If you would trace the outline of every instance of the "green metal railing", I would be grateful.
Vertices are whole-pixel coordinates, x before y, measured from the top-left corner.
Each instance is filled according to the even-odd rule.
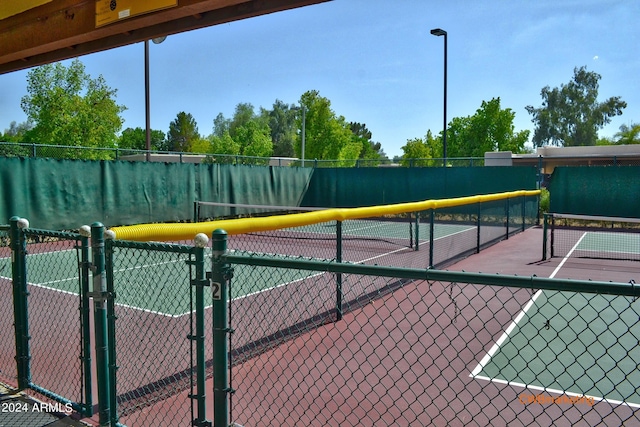
[[[16,216],[9,227],[0,227],[0,237],[12,245],[0,247],[3,272],[11,262],[11,285],[1,281],[0,330],[13,327],[14,333],[0,335],[0,361],[2,382],[60,402],[74,402],[76,412],[91,417],[92,388],[98,391],[94,421],[102,425],[167,426],[292,425],[493,425],[566,424],[615,425],[640,423],[640,326],[639,287],[633,282],[619,283],[527,277],[347,263],[340,259],[326,260],[232,250],[234,238],[217,229],[210,244],[200,235],[193,245],[113,240],[100,223],[91,224],[91,255],[86,227],[76,234],[32,229]],[[6,349],[14,349],[15,375],[5,376]],[[39,360],[43,343],[49,356],[46,367]],[[43,337],[59,329],[65,334],[45,342]],[[64,367],[54,368],[59,354],[65,352]],[[93,326],[86,320],[90,310],[89,297],[93,302]],[[91,380],[90,367],[96,371],[96,384],[79,380]],[[97,357],[88,358],[92,346]]]
[[[93,410],[91,389],[92,385],[89,336],[88,249],[88,238],[75,233],[33,229],[28,228],[28,223],[17,217],[11,217],[10,224],[12,272],[17,384],[19,389],[31,389],[52,400],[67,405],[85,416],[91,416]],[[65,293],[51,296],[44,290],[50,278],[64,276]],[[56,252],[71,254],[71,256],[56,257],[55,262],[48,255]],[[34,287],[34,282],[43,284]]]

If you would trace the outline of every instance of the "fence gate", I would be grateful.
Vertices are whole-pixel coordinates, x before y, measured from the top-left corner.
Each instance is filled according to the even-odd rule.
[[[58,412],[69,412],[73,409],[86,416],[92,416],[92,407],[89,328],[90,321],[88,287],[89,275],[89,251],[88,238],[75,233],[29,229],[26,220],[15,217],[11,219],[11,241],[13,284],[14,324],[17,376],[17,384],[20,389],[31,389],[54,401]]]
[[[204,387],[206,375],[205,360],[211,359],[211,342],[207,347],[209,353],[205,355],[205,329],[210,332],[211,324],[205,325],[205,292],[208,287],[204,266],[205,249],[187,245],[113,240],[105,240],[106,293],[110,299],[107,306],[109,354],[110,376],[111,424],[119,423],[129,426],[200,426],[209,425],[206,420]],[[172,397],[189,393],[191,404],[183,405],[173,404],[169,417],[153,408]],[[211,305],[211,299],[208,295],[207,307]]]

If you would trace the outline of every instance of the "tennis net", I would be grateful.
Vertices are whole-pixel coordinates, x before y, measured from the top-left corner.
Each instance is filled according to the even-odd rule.
[[[545,215],[544,224],[543,259],[547,259],[547,252],[552,257],[566,257],[640,261],[640,218],[628,218],[551,213]]]
[[[385,257],[390,257],[400,252],[411,252],[416,248],[415,239],[415,219],[413,214],[397,215],[353,220],[324,222],[295,227],[290,227],[273,230],[247,233],[235,236],[230,241],[230,249],[273,254],[279,254],[321,259],[333,259],[350,262],[364,262]],[[195,202],[194,213],[194,221],[266,217],[318,211],[327,209],[316,207],[277,206],[208,202]]]
[[[268,254],[277,254],[345,262],[415,268],[442,267],[482,249],[536,224],[537,220],[537,196],[524,196],[497,200],[470,203],[452,207],[428,209],[422,211],[318,223],[235,235],[229,241],[229,249]],[[194,205],[194,222],[283,215],[317,211],[325,208],[273,206],[196,201]]]

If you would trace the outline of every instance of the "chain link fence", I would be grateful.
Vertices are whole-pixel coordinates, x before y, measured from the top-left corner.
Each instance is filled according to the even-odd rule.
[[[64,159],[154,161],[209,163],[245,165],[280,166],[289,166],[319,168],[398,167],[480,167],[485,166],[485,157],[416,158],[404,159],[399,158],[326,160],[273,157],[261,157],[219,154],[145,150],[72,146],[62,146],[32,143],[20,143],[0,142],[0,156],[9,157],[34,157]],[[517,155],[511,159],[514,166],[538,166],[540,171],[549,174],[555,166],[568,165],[617,166],[640,165],[640,155],[623,153],[619,155],[600,154],[593,156],[566,156],[556,155],[546,157],[542,155]]]
[[[228,250],[225,232],[214,232],[210,250],[201,238],[197,246],[103,239],[104,228],[97,223],[91,226],[91,262],[87,262],[88,235],[18,228],[11,222],[12,255],[3,246],[2,268],[13,267],[3,281],[0,310],[17,325],[0,323],[8,333],[0,335],[2,380],[25,388],[61,402],[76,401],[76,411],[97,400],[94,420],[105,425],[148,426],[227,426],[234,422],[244,426],[505,425],[630,425],[640,423],[640,326],[639,288],[634,284],[552,279],[381,266]],[[82,382],[89,341],[95,355],[91,360],[93,385]],[[24,270],[10,262],[22,258],[18,241],[24,241]],[[22,316],[21,298],[28,297],[27,323]],[[28,293],[17,290],[24,277]],[[90,268],[93,286],[83,280]],[[82,301],[90,297],[93,311]],[[97,399],[85,393],[97,389]]]
[[[90,366],[91,350],[87,334],[89,329],[89,299],[88,240],[76,233],[26,229],[24,233],[26,240],[26,256],[28,319],[25,323],[28,327],[29,357],[30,388],[51,399],[72,404],[75,409],[86,414],[92,413]]]
[[[114,400],[120,423],[130,426],[190,426],[193,418],[193,405],[171,406],[168,412],[148,409],[178,395],[195,394],[196,379],[195,316],[196,306],[194,281],[196,277],[193,246],[125,242],[114,240],[107,242],[108,292],[115,296],[108,316],[113,319],[112,351],[117,369],[113,374]],[[207,358],[211,359],[211,345],[209,341]],[[203,258],[200,262],[200,272],[205,267]],[[204,336],[200,344],[204,347]],[[211,328],[209,320],[207,331]]]
[[[16,352],[15,343],[14,317],[13,316],[14,308],[12,303],[13,299],[11,254],[9,230],[11,226],[7,225],[0,225],[0,330],[0,337],[5,337],[0,343],[0,381],[17,384],[17,375],[15,359]]]
[[[640,312],[633,285],[614,288],[608,284],[528,278],[501,277],[439,271],[402,271],[377,267],[334,265],[315,266],[305,260],[279,260],[238,254],[226,257],[235,271],[230,283],[231,347],[230,420],[246,426],[297,425],[313,426],[436,425],[628,425],[640,422],[639,318]],[[340,321],[336,321],[336,309],[328,302],[336,291],[336,275],[342,273],[343,310]],[[302,279],[291,281],[288,269],[294,267],[307,273]],[[234,289],[252,283],[243,298],[234,297]]]

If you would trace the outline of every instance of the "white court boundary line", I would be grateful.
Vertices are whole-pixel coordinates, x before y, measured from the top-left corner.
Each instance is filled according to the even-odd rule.
[[[486,354],[480,362],[471,372],[468,377],[493,382],[500,384],[523,388],[533,390],[541,391],[576,397],[583,397],[616,405],[620,405],[635,408],[640,408],[640,404],[610,399],[603,397],[584,395],[563,390],[555,389],[505,380],[498,378],[494,378],[478,375],[481,372],[515,328],[542,293],[542,290],[538,290],[518,315]],[[549,278],[554,278],[559,271],[579,245],[586,235],[586,231],[553,271]]]
[[[232,299],[232,301],[237,301],[272,290],[325,274],[326,273],[322,272],[287,282],[284,282],[277,285]],[[115,303],[116,306],[170,318],[179,318],[191,314],[191,311],[176,314],[172,314],[121,303]],[[80,294],[52,287],[45,285],[72,280],[76,281],[80,279],[78,276],[41,283],[28,283],[29,285],[52,291],[74,296],[78,296]],[[149,268],[154,266],[170,264],[177,262],[185,261],[185,259],[178,259],[156,263],[140,265],[114,270],[114,275],[118,272],[130,271]],[[408,250],[408,248],[403,247],[398,249],[358,261],[352,262],[355,264],[361,264],[400,252]],[[467,228],[432,239],[435,241],[477,229],[473,226]],[[44,252],[30,255],[52,254],[62,252],[73,251],[73,249],[67,249],[63,251]],[[378,226],[361,227],[358,229],[373,228]],[[213,305],[207,305],[204,310],[210,309]],[[0,278],[5,278],[11,281],[10,277],[0,276]],[[265,254],[268,255],[283,255],[281,254]],[[429,239],[422,241],[429,242]]]
[[[54,280],[40,283],[28,282],[26,285],[76,297],[80,297],[80,294],[75,292],[52,287],[47,285],[69,281],[77,282],[80,280],[79,276],[66,277],[68,278]],[[175,318],[183,316],[185,314],[172,314],[143,308],[127,304],[119,303],[115,303],[116,306],[170,318]],[[182,262],[186,261],[186,257],[178,259],[149,264],[139,265],[114,270],[114,276],[116,272],[132,271],[162,265],[172,264],[178,262]],[[49,255],[58,253],[74,251],[74,249],[67,249],[60,251],[40,252],[38,253],[30,254],[27,256],[45,255]],[[12,277],[0,276],[0,278],[11,281]],[[4,257],[1,259],[10,259],[10,257]]]

